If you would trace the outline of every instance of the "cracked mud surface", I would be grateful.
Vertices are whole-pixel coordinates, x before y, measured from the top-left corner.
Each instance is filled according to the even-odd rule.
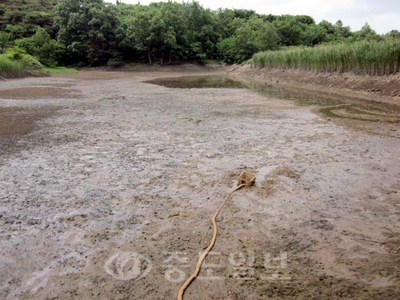
[[[400,254],[395,253],[400,244],[400,140],[393,129],[400,133],[399,124],[390,124],[391,136],[376,135],[350,128],[314,113],[311,107],[302,107],[291,102],[267,98],[245,89],[173,89],[147,84],[142,81],[164,76],[182,76],[179,72],[159,72],[113,73],[90,71],[74,75],[0,82],[0,269],[0,299],[175,299],[181,284],[179,275],[187,276],[193,271],[198,255],[208,243],[212,233],[210,219],[224,198],[235,185],[236,176],[246,170],[257,174],[256,186],[237,192],[223,211],[218,223],[220,229],[213,255],[208,258],[201,276],[214,275],[215,280],[198,279],[187,289],[186,299],[400,299]],[[10,116],[29,115],[28,130],[5,133]],[[24,93],[31,88],[43,94],[30,98]],[[287,259],[268,264],[268,258],[281,257],[286,252]],[[2,97],[14,89],[23,89],[22,95],[14,91],[11,97]],[[273,280],[276,275],[291,280]],[[169,260],[172,252],[180,259]]]

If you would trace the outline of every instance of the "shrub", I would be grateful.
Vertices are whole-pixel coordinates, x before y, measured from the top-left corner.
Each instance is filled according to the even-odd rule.
[[[11,35],[8,33],[4,32],[0,32],[0,53],[2,53],[6,49],[12,45],[11,39]]]
[[[21,60],[24,55],[26,55],[26,52],[23,50],[17,47],[13,47],[8,49],[5,54],[5,57],[11,60]]]
[[[42,65],[37,59],[30,55],[25,52],[24,50],[17,47],[13,47],[13,48],[8,49],[6,53],[5,52],[5,57],[13,61],[17,61],[22,64],[25,68],[33,70],[37,70],[42,68]]]
[[[124,65],[124,61],[120,58],[113,58],[111,59],[107,62],[108,67],[109,66],[114,67],[120,67]]]
[[[60,58],[64,52],[64,46],[56,41],[52,39],[45,29],[39,28],[36,33],[32,36],[28,38],[23,38],[15,41],[16,46],[24,50],[29,54],[36,57],[40,62],[42,64],[49,67],[54,67],[57,65]]]
[[[27,76],[32,75],[45,75],[42,71],[42,66],[40,62],[35,58],[28,54],[23,50],[17,47],[14,47],[7,50],[5,54],[0,54],[0,78],[14,78]]]

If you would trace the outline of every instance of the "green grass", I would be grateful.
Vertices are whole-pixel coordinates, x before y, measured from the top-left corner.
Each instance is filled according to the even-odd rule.
[[[45,67],[41,68],[34,68],[25,63],[23,60],[16,60],[6,57],[6,55],[0,55],[0,78],[16,78],[30,76],[43,76],[51,74],[74,74],[79,72],[74,69],[63,67],[59,67],[49,68]]]
[[[42,69],[50,74],[74,74],[78,73],[78,71],[74,69],[70,68],[62,67],[56,67],[50,68],[46,67]]]
[[[18,61],[11,60],[4,56],[5,55],[0,55],[0,78],[14,78],[23,77],[28,75],[28,72],[22,63]]]
[[[298,69],[309,70],[323,72],[335,72],[339,73],[348,72],[352,72],[356,74],[381,75],[385,75],[394,74],[400,71],[400,40],[390,39],[379,42],[370,42],[366,41],[354,43],[348,43],[328,45],[324,45],[312,48],[308,47],[294,47],[276,51],[270,51],[258,53],[253,56],[252,65],[256,67],[265,68]]]

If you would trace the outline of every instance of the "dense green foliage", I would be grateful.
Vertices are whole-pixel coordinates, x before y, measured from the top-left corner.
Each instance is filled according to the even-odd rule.
[[[60,43],[52,39],[45,29],[39,28],[36,33],[32,36],[28,38],[24,38],[16,40],[15,43],[16,46],[24,50],[31,55],[35,56],[43,65],[50,66],[57,66],[58,62],[61,57],[64,50],[64,46]]]
[[[400,39],[387,39],[380,42],[372,41],[363,41],[350,44],[338,44],[324,45],[312,48],[300,47],[289,48],[284,50],[263,52],[254,55],[252,62],[253,66],[288,69],[291,68],[309,70],[331,72],[352,72],[357,74],[384,75],[393,74],[400,71]]]
[[[101,65],[107,63],[108,60],[118,54],[118,46],[119,42],[122,38],[122,33],[119,33],[120,25],[115,6],[110,4],[106,4],[101,0],[59,0],[56,9],[55,27],[58,32],[58,41],[67,46],[69,63],[77,63],[95,65]]]
[[[252,16],[249,20],[245,22],[235,30],[234,35],[223,40],[217,45],[223,59],[228,62],[240,62],[249,59],[254,53],[265,50],[273,50],[278,48],[280,37],[275,27],[269,21],[264,21],[257,16]]]
[[[126,35],[123,42],[128,47],[132,47],[137,54],[142,55],[145,53],[151,64],[153,55],[159,57],[162,63],[167,56],[170,62],[173,56],[180,58],[186,58],[190,51],[190,47],[188,39],[188,21],[185,17],[185,13],[183,5],[176,3],[154,3],[148,6],[134,5],[133,6],[121,5],[117,6],[120,14],[127,13],[122,11],[130,8],[130,14],[122,17],[122,20]]]
[[[99,0],[4,0],[0,5],[0,53],[4,53],[8,48],[16,46],[38,59],[40,63],[48,67],[59,65],[93,66],[98,65],[119,66],[127,62],[171,63],[175,61],[195,61],[222,60],[229,63],[243,62],[249,59],[257,52],[264,52],[255,57],[255,62],[265,56],[265,51],[274,51],[287,47],[316,47],[314,51],[319,52],[330,47],[322,47],[318,45],[341,44],[334,47],[335,51],[347,51],[341,55],[348,55],[347,49],[357,49],[367,41],[376,48],[381,47],[381,52],[393,41],[400,38],[400,31],[394,30],[386,35],[379,35],[367,24],[359,31],[353,32],[339,20],[334,24],[324,20],[318,24],[309,16],[275,15],[261,15],[252,10],[236,9],[222,9],[215,11],[202,7],[198,2],[163,2],[140,5],[123,4],[118,0],[116,5]],[[271,52],[268,57],[284,52]],[[305,51],[300,48],[287,51]]]

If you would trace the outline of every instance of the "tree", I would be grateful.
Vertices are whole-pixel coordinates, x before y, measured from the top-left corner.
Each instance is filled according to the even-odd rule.
[[[229,62],[241,62],[253,57],[251,56],[260,51],[271,50],[277,49],[280,39],[276,29],[271,23],[263,21],[263,19],[256,16],[253,16],[242,26],[237,29],[233,37],[222,40],[218,45],[224,59]]]
[[[398,30],[391,30],[386,36],[398,39],[400,39],[400,31]]]
[[[336,29],[334,25],[331,22],[324,20],[322,21],[318,24],[321,28],[325,30],[328,35],[334,35],[336,31]]]
[[[326,40],[327,36],[326,30],[322,27],[318,25],[314,24],[308,26],[306,30],[303,34],[302,41],[303,39],[303,44],[309,46],[314,46],[323,42]]]
[[[156,13],[151,21],[151,25],[150,29],[152,38],[155,42],[156,52],[160,58],[161,64],[164,64],[165,58],[168,58],[169,62],[171,62],[173,56],[178,59],[186,58],[189,49],[188,30],[188,26],[187,21],[183,7],[181,4],[170,1],[166,3],[157,3],[151,5],[155,6]]]
[[[188,28],[187,20],[182,5],[172,1],[165,3],[153,3],[148,6],[135,5],[135,13],[131,16],[125,19],[127,34],[124,44],[132,44],[134,48],[141,52],[145,51],[150,64],[153,60],[153,56],[159,57],[162,65],[167,57],[171,63],[172,57],[180,59],[186,57],[189,47],[188,36],[187,32]]]
[[[310,17],[304,16],[297,16],[283,15],[276,19],[273,24],[277,29],[279,35],[281,39],[281,44],[285,46],[291,46],[304,44],[304,39],[303,41],[304,33],[310,25],[314,24],[314,20]]]
[[[305,15],[297,15],[296,17],[295,15],[295,20],[300,23],[307,25],[307,26],[314,25],[315,23],[314,19],[312,17]]]
[[[123,45],[127,48],[135,49],[140,52],[146,52],[149,63],[152,63],[152,57],[151,52],[152,46],[152,42],[150,38],[149,32],[151,16],[153,12],[148,6],[134,5],[128,5],[132,13],[123,17],[123,25],[126,31],[126,35],[123,41]],[[123,6],[127,8],[127,4]]]
[[[201,59],[210,58],[208,59],[216,58],[218,54],[217,51],[217,44],[222,37],[221,26],[218,16],[208,9],[204,9],[198,2],[192,2],[190,3],[184,4],[185,13],[188,25],[187,37],[188,35],[190,53],[189,54],[191,57]]]
[[[243,20],[248,20],[252,17],[256,15],[256,12],[254,10],[238,9],[233,9],[234,17],[234,18],[245,19]]]
[[[359,31],[355,32],[355,36],[356,40],[380,40],[381,37],[372,29],[368,23],[365,23],[365,25]]]
[[[351,30],[349,26],[344,26],[343,22],[340,20],[339,20],[334,24],[335,28],[336,40],[343,40],[348,38],[352,36],[352,34]]]
[[[105,4],[103,0],[59,0],[56,9],[55,25],[58,30],[58,41],[66,45],[70,54],[69,59],[71,62],[94,65],[99,65],[107,63],[107,61],[119,55],[118,50],[119,43],[122,38],[120,33],[121,27],[116,13],[115,6],[110,4]]]
[[[325,20],[324,20],[318,24],[321,29],[323,29],[326,33],[324,40],[326,42],[342,42],[352,37],[352,33],[349,26],[344,26],[343,21],[339,20],[334,24],[331,23]]]

